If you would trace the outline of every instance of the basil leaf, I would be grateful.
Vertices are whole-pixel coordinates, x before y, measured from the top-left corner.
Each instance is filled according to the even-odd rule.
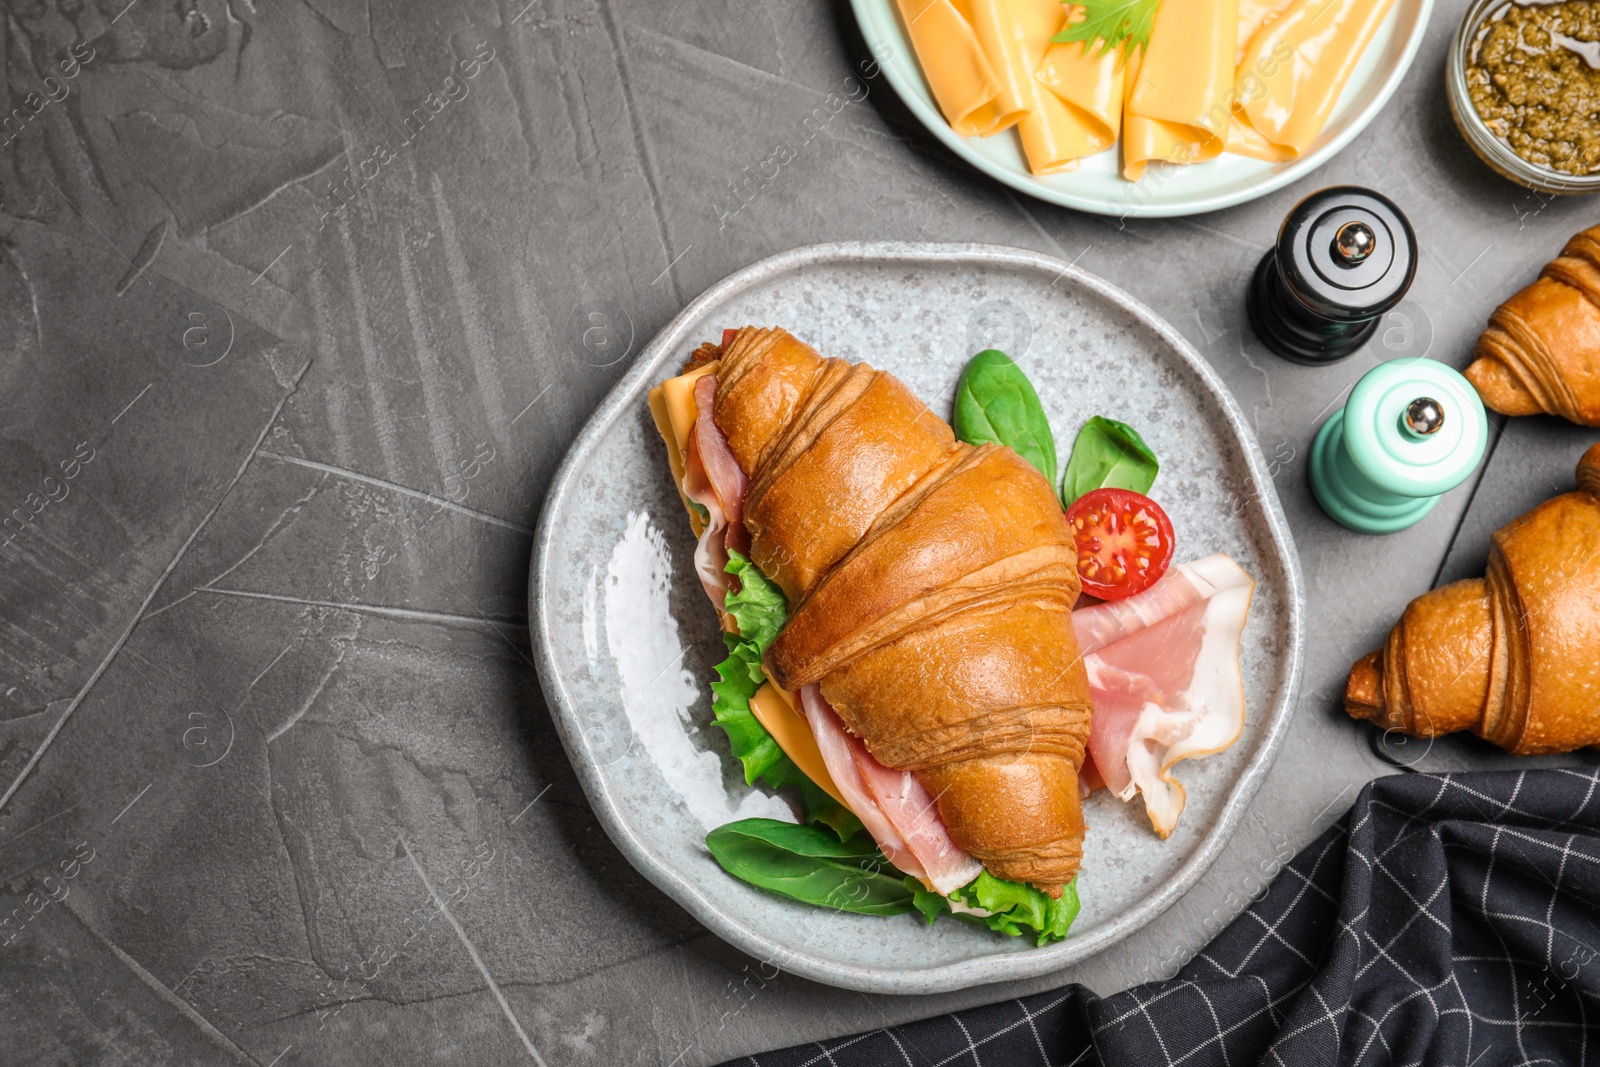
[[[1057,459],[1054,438],[1042,405],[1032,384],[1017,364],[1001,351],[990,349],[979,353],[966,366],[958,385],[952,421],[955,436],[970,444],[996,443],[1008,446],[1043,473],[1052,486],[1056,483]]]
[[[912,910],[914,901],[899,872],[889,865],[868,836],[843,842],[816,828],[754,817],[717,827],[707,835],[706,844],[719,865],[730,874],[767,891],[812,904],[860,914],[895,915]]]
[[[1064,505],[1069,506],[1087,492],[1104,487],[1128,489],[1143,494],[1148,493],[1159,471],[1158,460],[1137,431],[1125,423],[1094,415],[1087,421],[1075,440],[1062,482],[1061,497]]]

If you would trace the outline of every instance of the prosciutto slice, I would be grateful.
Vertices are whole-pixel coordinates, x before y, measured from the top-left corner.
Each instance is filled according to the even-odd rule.
[[[857,816],[893,865],[946,895],[974,880],[983,869],[980,863],[954,843],[938,811],[935,798],[911,772],[890,769],[873,757],[859,738],[850,733],[814,683],[800,689],[801,708],[815,736],[828,771]]]
[[[1122,601],[1097,605],[1074,612],[1074,625],[1083,651],[1094,707],[1088,749],[1108,789],[1125,801],[1141,793],[1153,827],[1165,838],[1172,832],[1185,803],[1185,792],[1171,771],[1179,761],[1220,751],[1234,743],[1242,731],[1245,710],[1239,648],[1254,588],[1253,579],[1231,559],[1219,554],[1175,567],[1148,591]]]
[[[726,624],[725,600],[731,578],[726,571],[729,548],[748,553],[749,539],[743,524],[743,504],[749,480],[737,462],[726,439],[713,418],[717,382],[715,374],[705,374],[693,383],[697,412],[685,455],[684,496],[707,511],[707,521],[697,544],[694,558],[697,576]]]

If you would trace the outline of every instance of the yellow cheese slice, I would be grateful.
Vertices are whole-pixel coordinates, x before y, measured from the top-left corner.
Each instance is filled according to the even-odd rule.
[[[1014,106],[1020,112],[1014,120],[1030,171],[1035,174],[1057,173],[1075,169],[1080,158],[1108,147],[1097,124],[1088,120],[1075,106],[1045,87],[1037,75],[1051,46],[1050,38],[1065,24],[1067,12],[1060,0],[969,0],[973,27],[1001,84],[1001,99],[1008,109]]]
[[[1147,47],[1141,51],[1136,70],[1130,70],[1123,125],[1125,178],[1139,181],[1149,160],[1189,163],[1213,159],[1223,151],[1231,115],[1237,41],[1239,0],[1189,0],[1160,4]]]
[[[692,528],[697,538],[703,531],[705,523],[693,508],[683,490],[688,439],[697,415],[697,407],[693,394],[693,382],[705,374],[712,372],[717,364],[713,362],[666,381],[649,391],[648,402],[656,426],[666,445],[673,478],[690,518]]]
[[[1294,0],[1239,0],[1238,32],[1236,40],[1237,46],[1235,61],[1236,67],[1242,66],[1251,41],[1263,26],[1274,20],[1292,4]]]
[[[791,695],[777,686],[770,678],[749,701],[751,710],[784,752],[810,779],[849,811],[849,807],[828,771],[813,733],[804,717],[795,709]]]
[[[1032,71],[1019,53],[1021,44],[1009,11],[1009,0],[951,0],[952,4],[967,19],[997,81],[999,90],[995,102],[995,122],[981,135],[991,136],[1014,126],[1028,114],[1032,100]]]
[[[950,0],[898,0],[898,7],[918,61],[940,110],[956,132],[964,136],[984,136],[1014,124],[1018,116],[1015,109],[1008,111],[1000,99],[1001,86],[967,16]]]
[[[1093,154],[1111,147],[1120,133],[1124,84],[1124,62],[1120,48],[1101,51],[1100,42],[1059,42],[1050,44],[1036,73],[1037,79],[1071,109],[1082,133],[1083,155]]]
[[[1248,118],[1241,110],[1235,109],[1230,124],[1226,144],[1226,151],[1237,154],[1274,163],[1285,162],[1296,158],[1297,154],[1293,149],[1271,143],[1250,124]]]
[[[1270,142],[1298,156],[1306,151],[1319,135],[1350,76],[1390,10],[1393,0],[1295,0],[1283,14],[1265,24],[1253,37],[1237,72],[1235,92],[1249,125]]]
[[[1274,163],[1292,160],[1296,154],[1293,150],[1272,143],[1254,129],[1242,108],[1242,101],[1238,96],[1242,80],[1244,90],[1258,94],[1265,88],[1258,73],[1252,74],[1244,62],[1251,42],[1262,28],[1276,19],[1291,6],[1294,0],[1240,0],[1236,56],[1235,95],[1225,151]]]

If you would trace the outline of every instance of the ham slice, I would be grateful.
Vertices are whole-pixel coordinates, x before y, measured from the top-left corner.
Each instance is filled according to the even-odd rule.
[[[726,571],[728,548],[748,552],[749,538],[742,521],[743,504],[749,482],[713,417],[717,376],[708,373],[695,381],[694,390],[697,412],[685,455],[683,495],[706,510],[708,519],[697,544],[694,558],[697,576],[726,625],[725,600],[731,578]]]
[[[691,444],[708,483],[720,506],[727,523],[727,547],[745,553],[749,551],[749,536],[743,524],[743,506],[750,482],[733,453],[726,437],[715,422],[714,413],[717,382],[716,374],[706,374],[696,381],[694,391],[697,413]]]
[[[1186,799],[1183,788],[1171,773],[1176,762],[1221,751],[1235,742],[1242,731],[1245,709],[1239,650],[1255,582],[1228,556],[1214,555],[1175,567],[1149,590],[1125,600],[1097,605],[1074,612],[1074,626],[1083,650],[1094,705],[1088,749],[1106,786],[1123,801],[1140,792],[1154,828],[1165,838],[1173,831]]]
[[[800,703],[828,770],[854,812],[893,865],[947,895],[972,881],[984,870],[979,862],[955,844],[941,818],[934,797],[911,772],[890,769],[873,757],[859,738],[850,733],[814,683],[800,689]]]

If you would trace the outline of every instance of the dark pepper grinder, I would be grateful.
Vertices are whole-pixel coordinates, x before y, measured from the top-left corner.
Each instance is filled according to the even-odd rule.
[[[1355,186],[1337,186],[1320,190],[1301,201],[1285,218],[1275,246],[1264,255],[1253,274],[1247,296],[1247,311],[1253,331],[1270,349],[1287,360],[1309,365],[1323,365],[1346,358],[1364,345],[1375,332],[1383,315],[1401,302],[1415,275],[1417,256],[1416,239],[1408,220],[1395,204],[1375,191]]]

